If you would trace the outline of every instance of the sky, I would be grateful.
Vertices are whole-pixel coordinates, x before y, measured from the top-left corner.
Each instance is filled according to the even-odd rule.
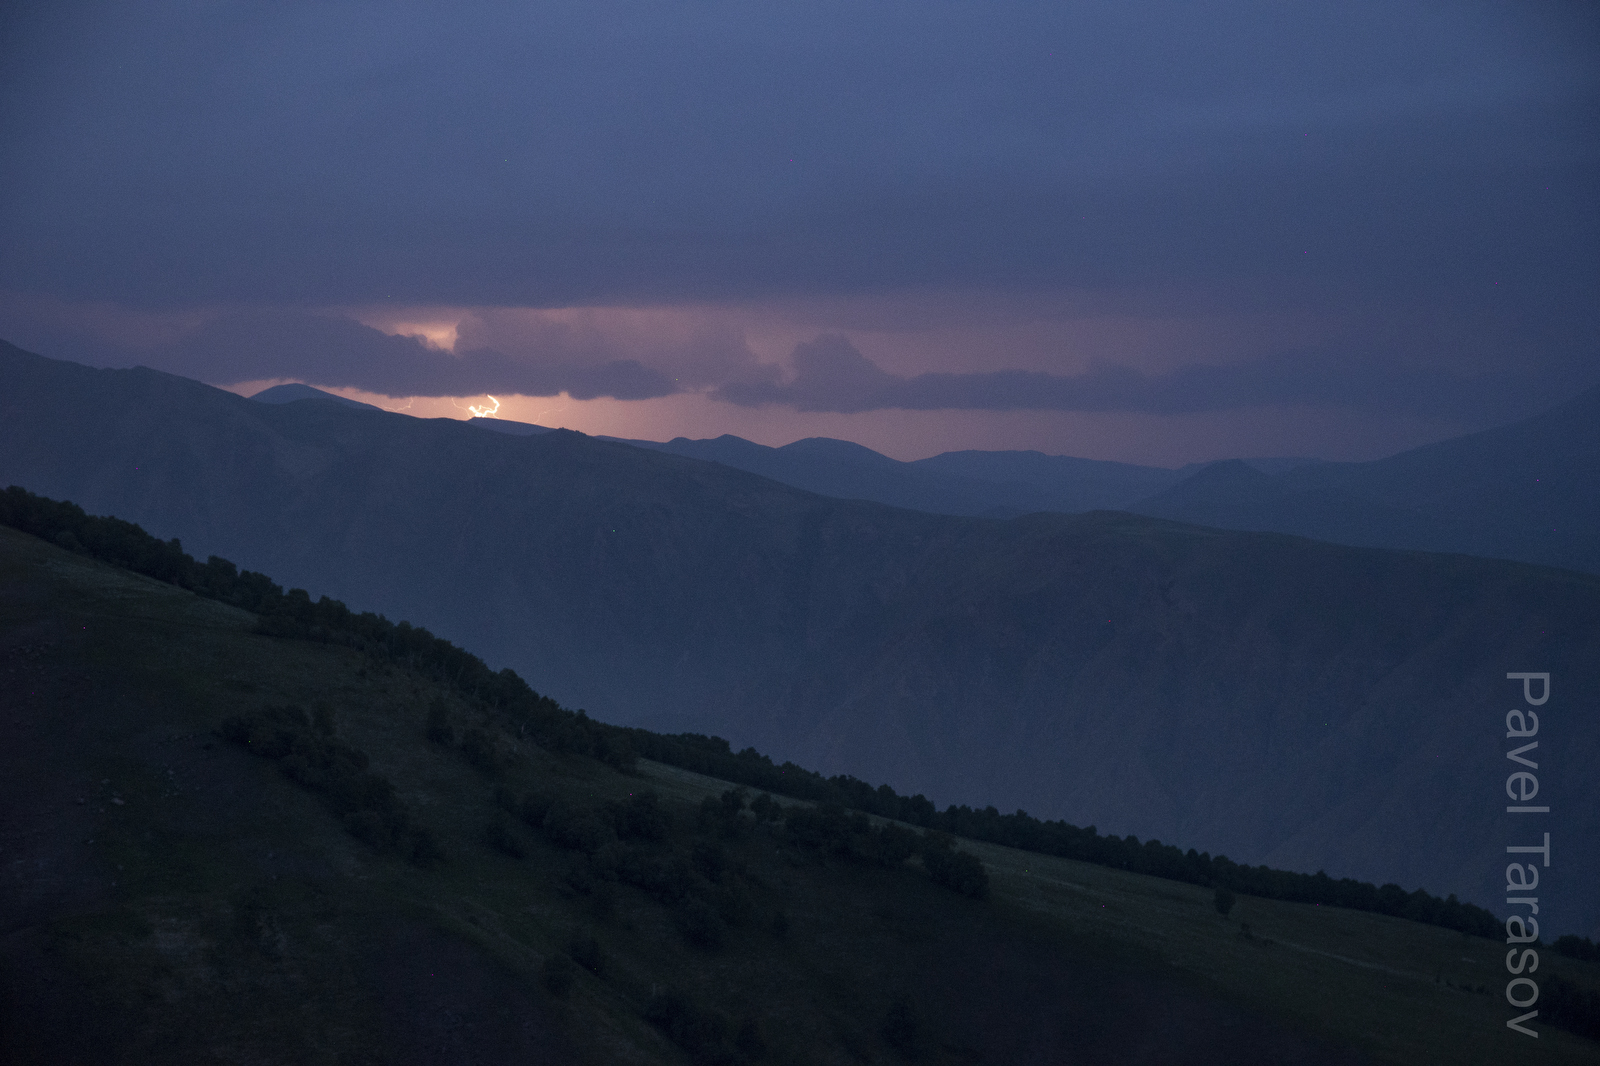
[[[1359,2],[741,3],[94,3],[13,1],[0,8],[0,337],[40,354],[103,366],[148,365],[242,392],[296,380],[412,414],[466,418],[472,411],[630,438],[741,436],[776,446],[808,435],[852,439],[904,460],[962,448],[1022,449],[1170,466],[1237,455],[1368,459],[1532,414],[1600,382],[1600,10],[1588,3]]]

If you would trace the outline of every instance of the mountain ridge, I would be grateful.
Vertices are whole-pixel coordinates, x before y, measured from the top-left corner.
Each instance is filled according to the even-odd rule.
[[[1354,545],[1457,552],[1600,573],[1600,494],[1593,490],[1600,482],[1600,385],[1532,418],[1361,463],[1321,463],[1296,467],[1268,477],[1223,483],[1200,474],[1126,508],[1136,513],[1229,528],[1290,533]]]
[[[1510,424],[1358,463],[1287,457],[1220,460],[1172,469],[1051,455],[1035,451],[956,451],[909,462],[895,460],[853,442],[809,437],[774,449],[728,434],[710,439],[675,438],[667,443],[612,437],[597,438],[713,462],[833,498],[865,500],[937,514],[1008,519],[1035,512],[1076,513],[1108,509],[1243,531],[1288,533],[1352,546],[1455,552],[1600,573],[1599,503],[1590,486],[1600,483],[1600,393],[1599,385],[1548,411]],[[545,427],[477,420],[500,433],[548,433]],[[1233,464],[1233,480],[1224,484],[1212,470],[1221,463]]]
[[[617,723],[715,734],[824,771],[877,780],[948,803],[989,802],[1118,832],[1181,840],[1246,861],[1371,880],[1434,884],[1479,903],[1491,901],[1499,814],[1482,804],[1505,777],[1474,709],[1499,706],[1507,670],[1553,668],[1571,693],[1600,687],[1600,592],[1591,576],[1467,557],[1343,547],[1286,536],[1218,531],[1114,512],[1001,520],[939,516],[817,496],[725,467],[560,432],[515,438],[460,424],[315,404],[264,405],[150,371],[103,371],[15,357],[0,361],[0,479],[114,514],[294,584],[417,622],[531,678],[561,701]],[[1571,889],[1562,922],[1587,935],[1600,917],[1600,873],[1579,861],[1591,887]],[[1600,832],[1576,779],[1546,782],[1579,836]],[[1600,759],[1596,723],[1574,718],[1565,756],[1577,766]],[[79,401],[63,421],[43,400],[68,393]]]

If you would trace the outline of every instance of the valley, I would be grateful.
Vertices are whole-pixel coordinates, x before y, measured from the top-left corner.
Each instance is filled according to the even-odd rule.
[[[426,736],[429,708],[442,702],[457,725],[495,731],[493,711],[426,677],[342,647],[260,635],[245,613],[0,528],[0,635],[5,655],[2,819],[4,1038],[13,1056],[49,1047],[86,1063],[167,1060],[593,1062],[1029,1062],[1587,1062],[1594,1045],[1547,1028],[1535,1049],[1505,1032],[1497,999],[1483,991],[1501,952],[1494,942],[1377,915],[1243,897],[1225,919],[1200,887],[963,840],[988,871],[989,899],[975,901],[929,881],[914,862],[895,869],[812,849],[744,814],[717,816],[727,783],[644,761],[631,773],[496,734],[518,754],[495,774]],[[668,819],[663,844],[721,856],[742,900],[715,944],[687,933],[675,905],[605,873],[605,859],[515,826],[521,858],[485,838],[505,789],[539,791],[578,807],[623,802],[647,788]],[[322,709],[336,742],[364,753],[441,845],[443,861],[424,867],[361,842],[313,792],[220,735],[227,719],[288,703]],[[1543,970],[1594,987],[1595,966],[1548,955]],[[550,960],[578,957],[564,985]]]

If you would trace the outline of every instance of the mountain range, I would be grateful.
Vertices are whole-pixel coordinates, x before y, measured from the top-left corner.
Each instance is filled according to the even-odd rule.
[[[1187,479],[1208,464],[1195,464],[1177,469],[1049,455],[1035,451],[953,451],[911,462],[898,461],[857,443],[829,438],[805,438],[780,447],[763,446],[728,433],[712,439],[693,440],[681,437],[665,442],[601,436],[606,440],[708,461],[757,474],[805,490],[844,499],[860,499],[941,514],[1006,518],[1042,511],[1077,513],[1098,509],[1121,509]],[[471,422],[498,432],[524,437],[552,431],[547,427],[495,418],[476,418]],[[1246,461],[1258,469],[1277,471],[1315,460],[1255,459]]]
[[[284,581],[419,623],[519,672],[541,690],[607,721],[717,734],[773,755],[950,802],[988,803],[1231,855],[1235,860],[1422,886],[1493,904],[1508,837],[1526,828],[1504,813],[1502,735],[1512,671],[1549,670],[1555,679],[1542,790],[1571,849],[1551,877],[1546,928],[1591,933],[1600,921],[1600,848],[1600,817],[1580,770],[1600,760],[1600,723],[1576,710],[1600,685],[1600,580],[1584,573],[1467,556],[1352,547],[1269,533],[1218,530],[1126,513],[1034,514],[1010,520],[942,515],[808,493],[728,466],[560,431],[518,435],[319,402],[263,404],[153,370],[96,370],[7,349],[0,353],[0,480],[121,517]],[[1515,474],[1467,470],[1424,502],[1442,515],[1467,498],[1465,486]],[[1221,482],[1237,468],[1199,472]]]
[[[1336,463],[1300,458],[1235,459],[1169,469],[1020,451],[959,451],[904,463],[848,441],[812,437],[773,449],[729,434],[711,440],[623,441],[636,446],[716,462],[823,495],[876,502],[941,514],[1007,518],[1035,512],[1077,513],[1113,509],[1228,529],[1288,533],[1349,545],[1466,553],[1600,573],[1600,393],[1597,386],[1553,410],[1512,425],[1432,444],[1376,461]],[[545,427],[481,418],[482,426],[512,435],[545,432]]]

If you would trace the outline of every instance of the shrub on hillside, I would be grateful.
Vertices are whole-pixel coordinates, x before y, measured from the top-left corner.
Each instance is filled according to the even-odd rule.
[[[658,794],[647,790],[629,795],[627,800],[610,805],[610,811],[617,836],[625,840],[661,841],[666,837],[670,824],[667,814],[660,806]]]
[[[785,835],[791,844],[849,858],[864,858],[870,851],[870,821],[858,812],[852,814],[836,804],[823,804],[815,807],[793,806],[784,811]]]
[[[726,839],[741,839],[748,836],[755,823],[740,816],[744,808],[747,793],[742,788],[725,790],[720,796],[707,796],[701,802],[699,809],[698,827],[703,832],[714,832]]]
[[[873,834],[871,851],[872,857],[878,864],[888,868],[897,868],[917,853],[920,843],[918,834],[898,824],[891,823],[881,827]]]
[[[709,887],[683,855],[676,852],[648,851],[635,846],[625,845],[616,850],[613,871],[617,879],[640,888],[662,902],[671,905],[681,903],[693,893],[704,894]]]
[[[989,879],[982,862],[968,852],[931,846],[923,850],[922,861],[935,883],[975,899],[984,899],[988,895]]]
[[[1218,913],[1225,917],[1229,914],[1236,901],[1236,895],[1225,885],[1219,884],[1216,888],[1213,899],[1214,906]]]
[[[287,705],[226,719],[219,728],[222,736],[259,756],[275,760],[284,774],[323,799],[351,834],[378,849],[395,850],[420,866],[432,866],[442,860],[444,854],[428,833],[414,823],[388,779],[370,771],[367,754],[332,737],[331,709],[318,714],[316,725],[301,707]]]
[[[563,801],[556,801],[545,814],[540,824],[546,837],[557,846],[592,854],[614,838],[614,832],[606,820],[596,812],[578,807]]]
[[[759,822],[778,822],[784,818],[782,805],[776,802],[770,794],[764,792],[750,802],[750,808]]]

